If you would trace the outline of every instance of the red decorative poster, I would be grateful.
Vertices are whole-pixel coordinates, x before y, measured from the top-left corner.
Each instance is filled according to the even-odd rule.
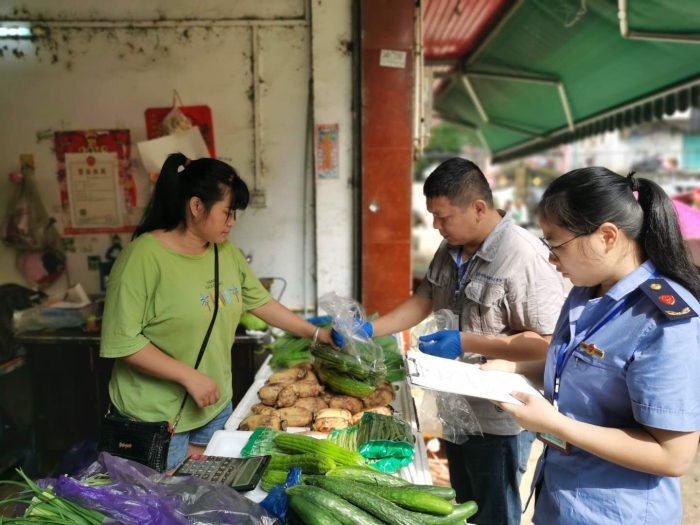
[[[200,105],[196,106],[176,106],[189,119],[193,126],[198,126],[207,146],[209,153],[213,159],[216,155],[214,137],[212,113],[210,107],[205,105]],[[168,107],[150,108],[145,111],[146,128],[148,141],[162,136],[162,132],[160,128],[162,122],[167,115],[173,110],[173,106]]]
[[[55,142],[61,203],[63,211],[64,235],[125,233],[134,231],[143,211],[138,205],[138,189],[131,171],[131,146],[129,130],[91,130],[87,131],[68,131],[55,133]],[[116,190],[119,196],[115,215],[117,219],[112,218],[108,221],[101,217],[91,223],[82,209],[77,215],[75,210],[71,210],[71,192],[79,191],[82,199],[90,199],[90,191],[109,191],[109,186],[105,187],[105,177],[109,175],[109,157],[116,158],[117,183],[115,182]],[[79,188],[71,188],[67,166],[67,158],[76,157],[93,153],[85,158],[88,165],[76,167],[76,173],[80,175]],[[98,158],[105,158],[98,171],[96,165],[92,166]],[[80,224],[76,224],[76,216],[82,219]],[[91,166],[95,173],[88,172]],[[116,224],[108,227],[103,224]]]

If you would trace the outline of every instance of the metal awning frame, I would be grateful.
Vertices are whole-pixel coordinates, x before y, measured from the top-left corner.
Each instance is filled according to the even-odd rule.
[[[669,33],[665,33],[630,31],[628,17],[627,15],[629,0],[618,0],[618,15],[620,28],[620,32],[623,38],[634,40],[641,40],[658,41],[678,43],[700,44],[700,34],[693,35],[689,35]]]
[[[479,78],[546,85],[555,86],[557,89],[569,131],[574,132],[574,124],[569,103],[563,83],[559,79],[532,75],[525,75],[494,73],[487,73],[471,71],[462,73],[461,79],[481,118],[487,124],[499,127],[535,137],[535,139],[543,138],[547,134],[539,134],[507,123],[496,121],[490,118],[486,112],[471,82],[471,78]]]
[[[691,80],[632,102],[628,103],[574,123],[574,133],[589,125],[612,117],[621,113],[678,93],[684,90],[688,90],[694,87],[700,87],[700,76]],[[573,132],[567,127],[560,128],[535,139],[524,142],[499,151],[497,157],[509,157],[514,153],[520,150],[525,150],[531,147],[541,140],[553,140],[559,138],[568,133]]]

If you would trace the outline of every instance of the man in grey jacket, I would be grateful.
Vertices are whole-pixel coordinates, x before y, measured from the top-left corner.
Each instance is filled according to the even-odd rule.
[[[444,162],[429,176],[424,185],[428,211],[433,215],[433,225],[444,238],[432,261],[426,276],[413,296],[390,312],[363,327],[370,337],[399,332],[417,325],[431,313],[443,309],[451,309],[459,320],[459,330],[449,330],[421,338],[421,350],[432,355],[471,362],[481,362],[484,358],[520,361],[545,359],[549,344],[549,335],[553,332],[564,299],[562,278],[548,261],[549,253],[540,240],[526,230],[517,226],[503,211],[494,208],[491,190],[481,170],[469,160],[454,158]],[[469,397],[470,404],[482,428],[483,436],[472,435],[463,445],[446,444],[451,482],[457,493],[457,502],[476,500],[480,510],[471,520],[478,525],[519,525],[522,506],[519,495],[519,483],[526,466],[533,438],[532,433],[526,432],[507,414],[488,401]],[[341,338],[334,333],[336,343],[343,342]]]

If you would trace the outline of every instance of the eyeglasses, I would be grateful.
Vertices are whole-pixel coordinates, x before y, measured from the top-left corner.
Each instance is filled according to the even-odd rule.
[[[565,242],[560,244],[556,246],[551,246],[544,237],[540,237],[540,239],[543,244],[557,260],[559,258],[555,252],[555,250],[561,248],[565,245],[574,240],[586,234],[579,234]]]

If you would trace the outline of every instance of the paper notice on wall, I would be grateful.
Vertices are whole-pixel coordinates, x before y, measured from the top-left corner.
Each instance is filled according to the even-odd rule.
[[[210,158],[209,151],[198,127],[194,127],[179,133],[165,136],[155,139],[137,143],[137,147],[142,161],[145,168],[148,173],[159,173],[164,162],[169,155],[175,153],[181,153],[190,159],[195,160],[201,158]]]
[[[68,193],[71,205],[70,210],[72,226],[76,228],[118,228],[122,226],[122,191],[119,184],[119,163],[117,153],[109,152],[93,152],[89,153],[65,153],[65,165]]]

